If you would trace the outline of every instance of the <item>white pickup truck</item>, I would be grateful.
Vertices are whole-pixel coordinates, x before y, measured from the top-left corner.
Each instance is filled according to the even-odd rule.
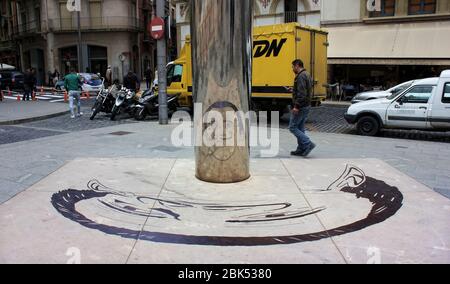
[[[377,135],[382,128],[394,128],[445,131],[450,131],[450,69],[442,72],[440,78],[430,78],[417,81],[404,91],[399,94],[394,94],[386,98],[360,102],[352,105],[344,116],[348,123],[357,125],[357,130],[360,135],[371,136]]]

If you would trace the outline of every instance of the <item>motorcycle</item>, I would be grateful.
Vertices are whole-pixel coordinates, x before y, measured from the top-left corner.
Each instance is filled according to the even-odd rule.
[[[116,116],[120,113],[127,112],[131,115],[134,115],[133,110],[133,106],[134,106],[137,99],[137,93],[131,90],[130,90],[123,87],[122,88],[118,93],[114,106],[112,107],[111,114],[111,120],[115,120]]]
[[[111,113],[114,105],[116,101],[114,94],[118,92],[113,91],[121,88],[117,85],[113,85],[110,89],[108,89],[104,87],[104,83],[105,79],[103,79],[102,85],[102,89],[100,90],[98,94],[94,105],[92,109],[92,114],[91,112],[90,120],[94,120],[94,119],[98,113],[102,112],[107,113]]]
[[[135,109],[133,110],[135,118],[137,121],[145,120],[146,117],[152,115],[157,115],[159,111],[159,107],[158,94],[154,87],[145,93],[134,107]],[[169,112],[176,112],[179,106],[178,101],[178,95],[168,95],[167,102]]]

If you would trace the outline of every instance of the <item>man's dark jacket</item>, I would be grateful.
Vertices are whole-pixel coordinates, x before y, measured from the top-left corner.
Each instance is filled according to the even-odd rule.
[[[306,70],[302,70],[296,77],[294,82],[293,95],[293,99],[294,107],[298,108],[298,109],[311,106],[312,93],[313,89],[313,83],[310,74]]]

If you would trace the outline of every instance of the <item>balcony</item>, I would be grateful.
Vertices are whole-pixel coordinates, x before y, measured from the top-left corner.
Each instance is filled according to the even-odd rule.
[[[144,32],[144,25],[143,21],[136,18],[128,17],[113,17],[82,17],[80,20],[80,26],[82,31],[125,31]],[[74,32],[78,30],[78,21],[76,17],[71,18],[65,18],[49,19],[49,32]]]
[[[298,12],[294,11],[288,11],[284,13],[284,15],[285,23],[290,23],[299,21],[298,20]]]
[[[26,23],[14,26],[13,25],[12,32],[13,37],[24,37],[33,35],[41,32],[41,22],[39,21],[31,21]]]
[[[10,51],[15,50],[16,46],[15,46],[13,41],[11,39],[3,38],[5,39],[0,39],[0,51]]]

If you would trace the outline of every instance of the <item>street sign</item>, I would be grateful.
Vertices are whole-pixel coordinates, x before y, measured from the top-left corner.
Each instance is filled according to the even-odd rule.
[[[152,38],[156,40],[159,40],[163,38],[165,34],[165,22],[162,18],[158,17],[156,17],[149,23],[148,30]]]
[[[367,10],[370,12],[377,12],[381,11],[381,0],[367,0]]]
[[[66,6],[67,10],[70,12],[80,12],[81,10],[81,1],[79,0],[68,0]]]

